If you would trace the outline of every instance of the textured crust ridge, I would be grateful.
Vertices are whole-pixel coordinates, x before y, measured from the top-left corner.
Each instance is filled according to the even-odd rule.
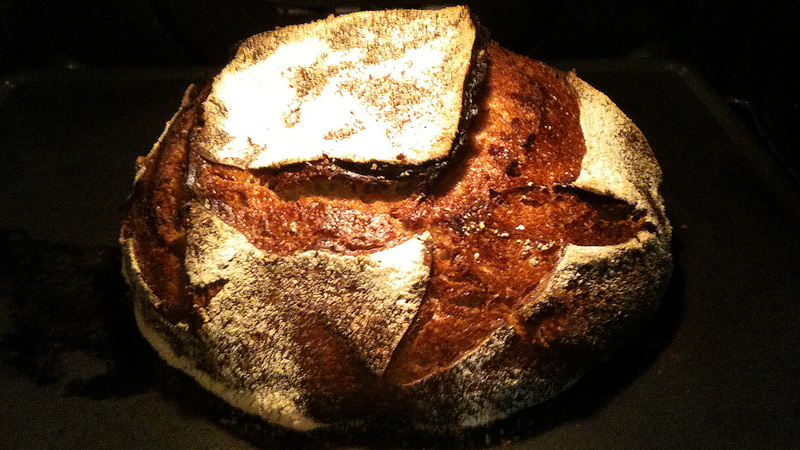
[[[199,151],[210,160],[243,168],[276,167],[327,157],[353,163],[383,163],[417,165],[442,159],[450,153],[459,130],[464,90],[476,37],[476,29],[465,6],[437,10],[402,10],[368,11],[327,18],[321,21],[281,28],[249,38],[240,47],[232,62],[215,78],[209,98],[204,102],[205,131],[197,138]]]
[[[409,388],[422,400],[418,406],[420,412],[426,416],[426,422],[440,425],[460,427],[475,427],[506,417],[511,413],[544,400],[555,394],[559,390],[554,389],[552,380],[540,378],[517,367],[493,367],[499,354],[513,345],[517,335],[513,327],[505,326],[498,329],[476,349],[454,366]]]
[[[176,120],[187,108],[191,107],[191,100],[196,91],[196,86],[192,84],[185,90],[179,107],[175,114],[167,121],[161,134],[146,156],[137,158],[136,168],[136,172],[134,180],[134,184],[138,182],[144,174],[145,168],[144,161],[152,157],[158,150],[169,133]]]

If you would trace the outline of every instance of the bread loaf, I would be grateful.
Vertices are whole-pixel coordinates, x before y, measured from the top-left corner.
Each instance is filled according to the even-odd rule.
[[[471,427],[486,424],[556,395],[616,349],[646,322],[657,306],[670,274],[670,228],[658,190],[662,173],[643,135],[616,106],[573,73],[564,73],[510,52],[489,39],[463,6],[435,10],[401,10],[360,12],[262,33],[243,42],[231,62],[210,82],[189,87],[177,112],[150,153],[140,159],[129,210],[121,231],[125,275],[133,292],[135,315],[141,332],[166,361],[236,407],[299,431],[381,415],[433,426]]]

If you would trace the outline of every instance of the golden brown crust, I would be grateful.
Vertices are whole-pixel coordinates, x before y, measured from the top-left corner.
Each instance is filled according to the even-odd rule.
[[[554,395],[611,352],[653,312],[670,273],[669,228],[657,190],[661,173],[642,134],[607,98],[576,77],[513,54],[492,43],[485,50],[490,69],[478,100],[479,115],[469,130],[460,157],[434,180],[424,173],[392,179],[376,174],[356,174],[327,159],[293,167],[248,171],[211,162],[187,143],[200,131],[208,88],[190,91],[162,139],[141,164],[130,212],[122,231],[126,276],[134,290],[140,328],[164,357],[236,406],[298,430],[379,413],[410,417],[435,425],[475,426],[495,420]]]

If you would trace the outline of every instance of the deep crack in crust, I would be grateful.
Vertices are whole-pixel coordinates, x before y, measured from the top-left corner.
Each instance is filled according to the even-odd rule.
[[[357,174],[325,160],[288,170],[246,171],[213,164],[190,150],[187,142],[200,120],[207,89],[190,88],[180,110],[150,155],[141,162],[131,214],[121,234],[126,258],[125,273],[134,289],[138,324],[162,356],[234,405],[291,428],[304,429],[378,413],[398,414],[436,425],[475,426],[495,420],[560,392],[628,337],[654,311],[669,274],[669,228],[657,190],[661,173],[642,134],[609,100],[572,74],[562,74],[490,44],[486,51],[490,67],[480,99],[481,115],[466,136],[462,164],[447,168],[434,186],[422,175],[394,181],[381,175]],[[309,279],[357,277],[353,266],[383,272],[384,282],[406,292],[404,314],[357,313],[359,307],[393,308],[401,297],[378,298],[365,287],[374,281],[357,281],[342,289]],[[399,248],[411,249],[402,260],[417,262],[401,268],[378,256]],[[331,301],[352,298],[354,307],[338,316]],[[371,315],[379,321],[354,328],[347,325]],[[309,287],[311,296],[290,288],[287,282]],[[253,289],[265,277],[274,281]],[[283,263],[291,271],[274,270]]]

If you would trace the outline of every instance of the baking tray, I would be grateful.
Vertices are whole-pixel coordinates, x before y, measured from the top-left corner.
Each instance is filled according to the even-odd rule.
[[[177,107],[185,86],[209,73],[206,69],[76,70],[16,74],[0,81],[0,395],[0,448],[162,448],[501,448],[505,449],[660,448],[800,448],[800,187],[691,69],[672,61],[636,60],[552,62],[562,69],[576,68],[579,75],[609,95],[643,130],[663,167],[662,191],[674,229],[675,272],[660,310],[636,339],[562,395],[491,426],[453,435],[429,435],[383,423],[368,426],[366,430],[336,429],[310,435],[287,431],[231,409],[161,362],[137,332],[119,267],[120,256],[115,244],[121,211],[133,179],[135,157],[146,154]]]

